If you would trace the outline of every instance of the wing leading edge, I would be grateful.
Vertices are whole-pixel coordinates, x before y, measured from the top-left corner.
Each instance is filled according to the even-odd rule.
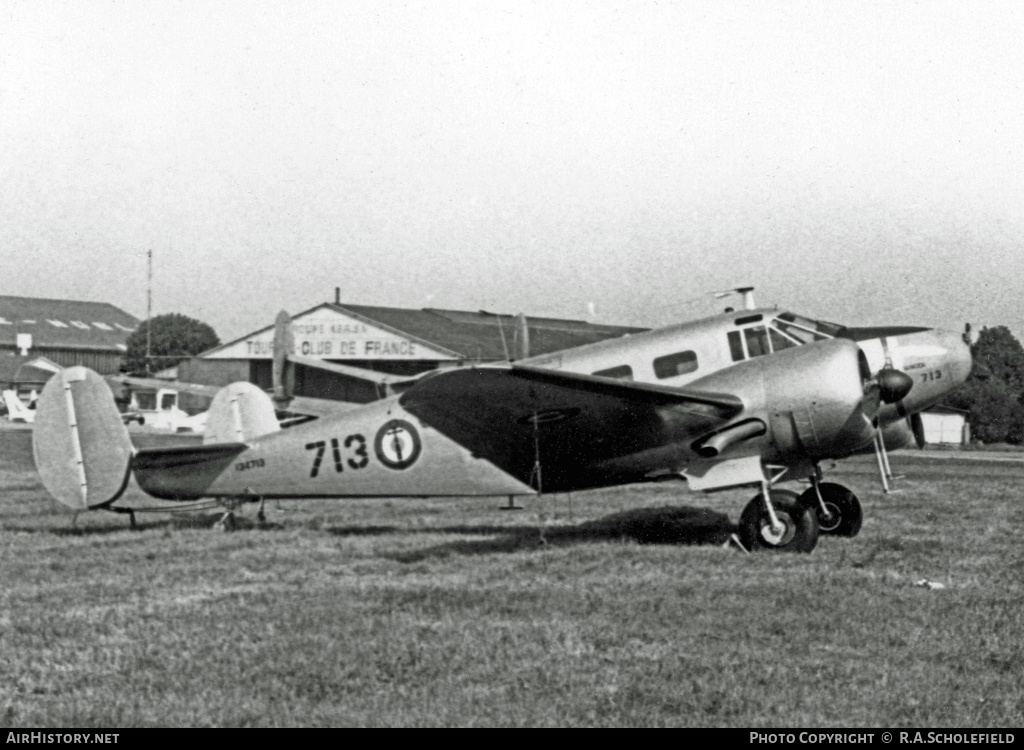
[[[561,491],[640,480],[649,474],[693,455],[689,445],[736,417],[744,408],[744,402],[736,396],[678,389],[518,365],[450,370],[423,378],[399,398],[402,406],[431,427],[535,489]]]

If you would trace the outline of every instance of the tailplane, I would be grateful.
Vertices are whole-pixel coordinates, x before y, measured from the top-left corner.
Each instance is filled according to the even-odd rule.
[[[32,440],[34,460],[43,485],[56,500],[76,510],[104,507],[120,497],[128,483],[133,447],[109,387],[101,376],[86,367],[66,368],[49,379],[37,402]]]

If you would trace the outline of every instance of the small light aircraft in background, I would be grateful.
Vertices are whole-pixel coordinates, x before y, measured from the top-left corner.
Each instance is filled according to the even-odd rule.
[[[9,421],[17,423],[34,423],[35,413],[34,409],[29,408],[18,396],[16,391],[12,390],[3,390],[2,396],[7,409]],[[35,396],[34,390],[32,395]]]
[[[130,402],[125,412],[122,413],[122,420],[127,424],[135,423],[159,430],[173,432],[190,432],[201,433],[205,426],[206,412],[191,415],[179,407],[179,393],[189,392],[212,399],[220,389],[215,386],[204,386],[174,382],[153,378],[141,378],[126,376],[107,376],[108,384],[128,387],[130,394]]]
[[[282,430],[272,398],[251,383],[236,383],[219,390],[210,408],[202,445],[135,449],[103,379],[85,367],[68,368],[50,380],[40,397],[33,440],[36,464],[45,487],[58,500],[75,509],[113,509],[133,473],[141,488],[154,497],[178,502],[213,497],[236,503],[267,498],[429,496],[520,496],[683,478],[693,491],[749,486],[760,490],[740,515],[740,538],[746,547],[810,552],[822,532],[851,537],[859,531],[863,514],[856,496],[842,485],[821,482],[820,462],[920,441],[920,428],[906,418],[933,404],[967,377],[971,364],[969,348],[960,334],[925,328],[848,328],[773,309],[755,309],[748,299],[748,309],[508,363],[452,368],[404,380],[296,356],[290,352],[288,315],[278,316],[274,366],[277,407],[318,418]],[[289,370],[299,363],[374,380],[381,399],[360,405],[299,398],[291,395]],[[799,496],[776,485],[792,479],[808,479],[812,486]]]

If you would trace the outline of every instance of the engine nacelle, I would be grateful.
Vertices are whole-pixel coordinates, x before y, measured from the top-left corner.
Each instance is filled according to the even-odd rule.
[[[923,449],[925,442],[922,418],[918,412],[906,418],[882,427],[882,434],[886,450],[909,449]]]
[[[788,349],[770,356],[755,358],[690,383],[687,388],[736,394],[748,404],[742,415],[744,420],[759,419],[769,428],[761,439],[761,454],[766,462],[805,459],[815,460],[846,457],[872,442],[877,427],[878,389],[864,388],[870,375],[864,355],[854,342],[842,338]],[[705,447],[706,440],[692,448],[699,453]]]

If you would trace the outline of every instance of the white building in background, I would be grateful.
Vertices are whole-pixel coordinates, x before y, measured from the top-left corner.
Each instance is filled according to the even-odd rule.
[[[967,420],[968,412],[950,407],[940,406],[934,406],[921,414],[925,440],[926,445],[962,445],[970,442],[970,428]]]

